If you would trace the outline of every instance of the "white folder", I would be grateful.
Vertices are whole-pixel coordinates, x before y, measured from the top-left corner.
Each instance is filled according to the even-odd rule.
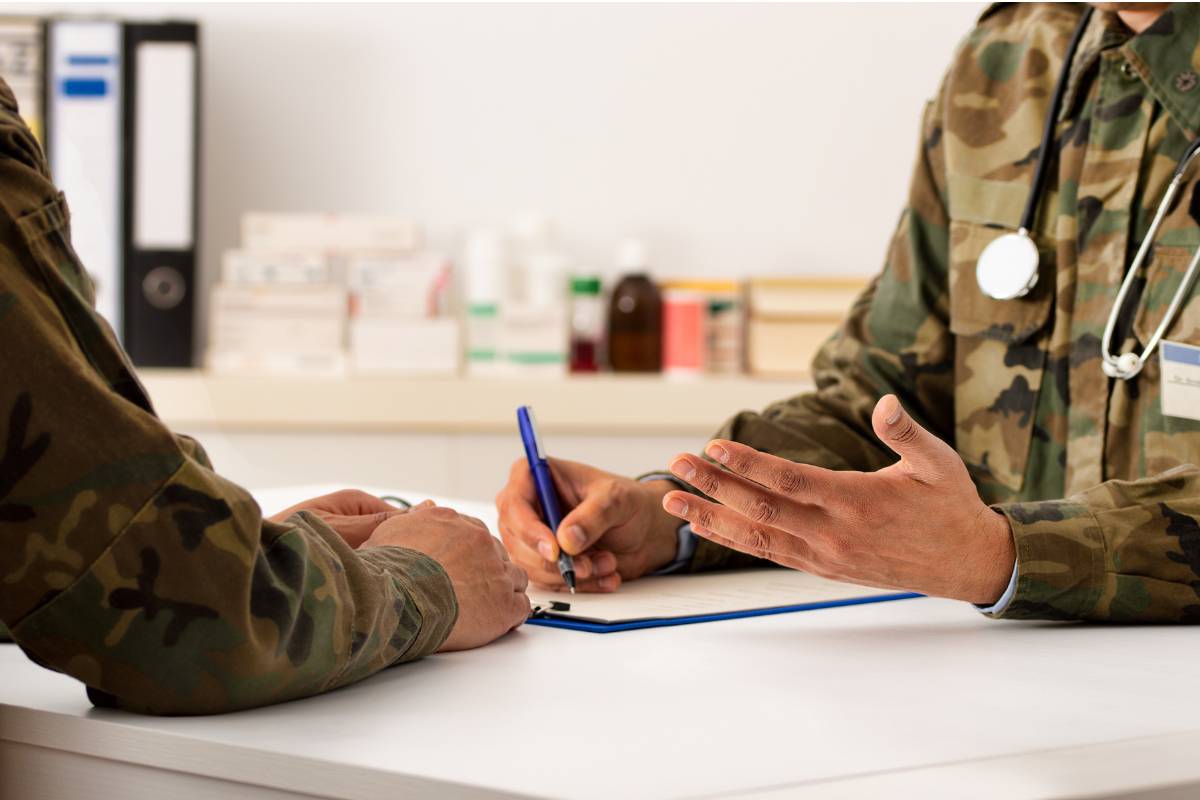
[[[122,28],[119,22],[107,20],[51,20],[47,34],[47,149],[53,178],[60,189],[65,192],[72,217],[72,244],[96,285],[96,310],[107,319],[119,336],[122,330],[122,179],[122,79],[121,68]]]

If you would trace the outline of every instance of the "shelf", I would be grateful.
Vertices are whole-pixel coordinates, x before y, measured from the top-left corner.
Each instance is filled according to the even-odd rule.
[[[342,379],[216,376],[202,371],[146,369],[140,373],[161,418],[178,430],[312,431],[511,432],[515,425],[515,408],[523,403],[535,406],[540,426],[547,432],[601,434],[705,434],[714,431],[728,416],[743,409],[757,409],[811,387],[809,381],[772,381],[744,377],[680,379],[607,375],[552,380],[460,378],[362,378]]]

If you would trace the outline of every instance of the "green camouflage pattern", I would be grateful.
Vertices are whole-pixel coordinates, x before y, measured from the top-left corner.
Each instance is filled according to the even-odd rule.
[[[1101,373],[1100,339],[1118,287],[1181,155],[1200,130],[1200,5],[1176,4],[1136,37],[1109,11],[1094,12],[1069,70],[1068,89],[1056,129],[1053,159],[1033,234],[1043,257],[1038,285],[1026,298],[994,301],[982,295],[975,278],[975,261],[988,242],[1017,228],[1031,181],[1043,126],[1069,41],[1086,6],[1079,4],[1003,4],[989,8],[960,46],[936,97],[926,108],[910,195],[882,270],[814,361],[815,391],[730,420],[718,434],[793,460],[839,469],[877,470],[896,459],[873,435],[869,414],[880,396],[894,391],[916,419],[958,450],[985,500],[1007,516],[1015,536],[1019,577],[1015,596],[1000,617],[1200,622],[1200,422],[1161,414],[1158,353],[1134,381],[1110,380]],[[1179,202],[1167,215],[1143,279],[1136,287],[1141,301],[1119,323],[1120,350],[1140,349],[1160,320],[1200,239],[1200,168],[1191,169]],[[1200,289],[1195,289],[1165,338],[1200,346]],[[701,539],[692,569],[730,565],[738,556]]]
[[[92,309],[93,287],[71,246],[67,202],[53,187],[41,149],[17,115],[12,93],[0,79],[0,456],[0,620],[31,659],[83,681],[94,702],[148,713],[187,714],[224,712],[310,695],[353,682],[390,665],[424,656],[443,644],[458,616],[450,578],[434,560],[398,546],[352,550],[333,529],[303,510],[281,523],[267,521],[249,493],[218,475],[195,440],[172,434],[158,418],[107,323]]]

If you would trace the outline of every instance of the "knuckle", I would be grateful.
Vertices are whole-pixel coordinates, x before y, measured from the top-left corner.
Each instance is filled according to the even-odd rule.
[[[693,485],[706,495],[713,496],[720,491],[722,482],[716,473],[708,470],[698,471],[697,477]]]
[[[750,510],[749,518],[756,522],[764,524],[769,524],[773,522],[778,518],[779,514],[777,506],[763,498],[759,498],[752,506]]]
[[[715,518],[715,514],[712,508],[708,507],[704,507],[697,513],[696,522],[702,529],[708,530],[712,530]]]
[[[899,428],[893,432],[892,437],[895,442],[903,445],[912,444],[917,438],[919,434],[919,429],[916,424],[910,417],[906,417]]]
[[[785,467],[781,467],[774,470],[773,482],[780,492],[786,495],[796,495],[805,492],[809,486],[809,481],[799,470]]]
[[[763,553],[770,551],[771,536],[762,526],[754,525],[747,532],[745,542],[747,546],[756,552]]]
[[[463,525],[463,537],[470,545],[481,547],[488,545],[494,541],[490,534],[485,531],[481,530],[477,527],[469,524]]]

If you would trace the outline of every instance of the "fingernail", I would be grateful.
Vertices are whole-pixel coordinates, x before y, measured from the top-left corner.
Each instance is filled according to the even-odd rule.
[[[710,444],[706,449],[706,453],[712,458],[722,464],[728,463],[729,459],[729,454],[724,448],[716,444]]]
[[[898,400],[893,397],[893,403],[896,405],[893,411],[885,420],[886,425],[894,425],[902,417],[903,410]]]
[[[678,458],[670,466],[671,472],[681,478],[689,481],[695,476],[695,469],[687,459],[683,458]]]
[[[565,532],[564,535],[565,542],[570,545],[576,550],[580,550],[586,546],[587,541],[586,534],[582,528],[578,524],[570,526]]]
[[[545,560],[549,561],[553,561],[557,558],[553,547],[549,542],[541,541],[538,545],[538,551]]]
[[[687,512],[687,504],[682,500],[672,496],[665,504],[665,509],[670,513],[677,516],[681,516]]]

